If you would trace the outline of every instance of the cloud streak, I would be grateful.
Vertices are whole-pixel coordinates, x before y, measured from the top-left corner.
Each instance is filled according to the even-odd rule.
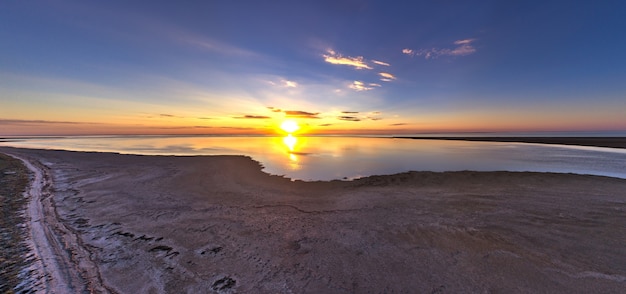
[[[317,115],[319,115],[319,113],[315,113],[303,111],[295,110],[288,110],[284,112],[287,117],[294,118],[312,118],[316,119],[321,118]]]
[[[102,123],[84,122],[61,121],[39,120],[31,120],[11,119],[0,119],[0,125],[39,125],[46,124],[69,125],[97,125]]]
[[[376,60],[372,60],[371,59],[372,63],[379,65],[386,66],[390,66],[390,64],[388,63]]]
[[[357,117],[353,116],[339,116],[337,119],[345,121],[351,121],[356,122],[361,121],[361,119]]]
[[[416,50],[408,48],[404,48],[402,51],[403,54],[408,55],[412,57],[418,56],[419,57],[423,57],[426,59],[435,59],[441,56],[464,56],[472,54],[476,52],[476,48],[472,44],[476,39],[464,39],[462,40],[458,40],[454,42],[455,48],[444,48],[442,49],[438,48],[424,49]]]
[[[269,119],[272,118],[268,116],[254,115],[243,115],[245,116],[233,117],[236,119]]]
[[[366,84],[361,81],[353,81],[353,83],[348,86],[351,89],[357,91],[366,91],[373,90],[375,86],[376,87],[380,87],[380,85],[378,84],[372,83]]]
[[[363,56],[351,57],[345,57],[331,49],[327,50],[327,54],[323,54],[325,62],[338,65],[344,65],[351,66],[357,69],[374,69],[365,62]]]
[[[382,81],[389,82],[396,79],[396,77],[392,74],[384,72],[380,72],[379,74],[382,78],[381,79]]]

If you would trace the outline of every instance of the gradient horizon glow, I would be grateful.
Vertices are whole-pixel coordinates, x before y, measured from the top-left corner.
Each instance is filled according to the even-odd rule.
[[[25,135],[177,134],[280,134],[283,121],[295,121],[303,134],[402,134],[430,132],[601,131],[626,131],[626,43],[624,39],[626,1],[375,1],[341,0],[335,1],[137,1],[4,1],[0,3],[0,136]]]

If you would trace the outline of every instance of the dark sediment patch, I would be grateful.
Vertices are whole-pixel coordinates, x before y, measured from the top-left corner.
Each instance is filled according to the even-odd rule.
[[[29,177],[28,171],[19,160],[13,158],[0,153],[0,264],[0,293],[12,293],[13,291],[24,292],[29,292],[29,289],[17,289],[21,282],[19,276],[22,271],[29,266],[32,257],[29,254],[30,250],[26,243],[24,237],[28,232],[25,222],[24,211],[28,202],[28,200],[22,195],[28,185]]]

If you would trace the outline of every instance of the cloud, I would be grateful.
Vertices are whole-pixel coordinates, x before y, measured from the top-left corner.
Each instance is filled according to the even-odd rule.
[[[462,40],[458,40],[454,42],[454,44],[459,45],[471,44],[474,40],[475,39],[466,39]]]
[[[390,66],[390,64],[388,63],[376,60],[371,60],[373,64],[374,63],[380,65],[386,66]]]
[[[176,37],[180,40],[187,43],[202,49],[215,52],[224,55],[244,57],[256,57],[259,55],[257,53],[214,40],[210,40],[203,37],[194,36],[184,33],[183,37]]]
[[[207,117],[197,117],[197,119],[206,120],[210,120],[215,118]]]
[[[360,112],[356,111],[343,111],[340,113],[345,114],[357,114]]]
[[[326,54],[323,55],[325,61],[332,64],[345,65],[352,66],[358,69],[372,69],[372,67],[367,64],[362,56],[352,57],[344,57],[340,54],[339,54],[334,51],[329,49]]]
[[[458,46],[452,49],[448,48],[440,49],[439,48],[425,49],[415,50],[406,48],[402,50],[402,54],[403,53],[410,56],[422,56],[426,59],[433,59],[437,58],[441,56],[464,56],[472,54],[476,52],[476,48],[472,44],[476,39],[464,39],[462,40],[458,40],[453,43]]]
[[[184,117],[171,114],[166,114],[163,113],[158,115],[160,117],[175,118],[184,118]]]
[[[390,126],[398,126],[409,125],[406,123],[395,123],[393,124],[388,125]]]
[[[296,88],[298,87],[298,83],[294,81],[292,81],[285,79],[281,79],[280,81],[276,82],[269,80],[271,81],[266,81],[270,84],[277,87],[286,88]]]
[[[356,91],[368,91],[374,89],[372,85],[370,84],[367,85],[360,81],[355,81],[347,87]]]
[[[283,80],[282,82],[283,82],[284,87],[293,88],[295,88],[299,85],[296,82],[287,80]]]
[[[273,112],[282,112],[282,110],[278,108],[272,107],[266,107]]]
[[[287,117],[304,118],[313,118],[317,119],[321,117],[317,116],[319,115],[319,113],[315,113],[303,111],[295,110],[287,110],[289,111],[284,111]]]
[[[61,121],[39,120],[33,120],[11,119],[0,119],[0,125],[33,125],[52,124],[56,124],[79,125],[97,125],[102,123],[84,122]]]
[[[355,121],[353,122],[361,121],[361,119],[357,117],[353,116],[339,116],[338,118],[339,120],[350,121]]]
[[[327,123],[325,124],[321,124],[318,126],[323,126],[323,127],[327,126],[331,126],[334,124]]]
[[[389,73],[384,72],[380,72],[379,75],[382,77],[381,80],[384,81],[388,82],[396,79],[397,78],[393,75]]]
[[[272,118],[268,116],[252,115],[243,115],[245,116],[235,117],[233,118],[238,119],[267,119]]]

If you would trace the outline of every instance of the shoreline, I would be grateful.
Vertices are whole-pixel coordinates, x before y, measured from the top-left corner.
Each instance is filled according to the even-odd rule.
[[[442,140],[465,141],[488,142],[500,142],[523,143],[529,143],[555,145],[562,145],[581,146],[596,147],[613,148],[626,149],[626,137],[445,137],[441,136],[429,137],[412,137],[394,136],[393,138],[403,139],[426,140]]]
[[[135,293],[206,292],[225,293],[254,291],[259,293],[294,292],[474,292],[495,291],[573,293],[618,291],[626,286],[626,269],[623,265],[623,238],[626,234],[626,180],[599,176],[521,172],[410,172],[385,176],[372,176],[352,181],[302,182],[265,174],[257,162],[242,156],[150,156],[8,148],[0,148],[0,152],[41,163],[42,179],[49,179],[48,185],[32,185],[38,189],[49,189],[44,202],[45,225],[51,228],[73,258],[67,270],[75,272],[80,282],[102,292]]]

